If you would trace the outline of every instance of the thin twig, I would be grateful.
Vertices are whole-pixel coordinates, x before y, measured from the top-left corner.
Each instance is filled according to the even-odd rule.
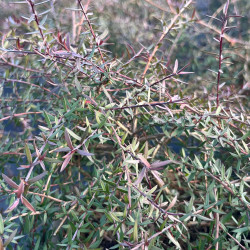
[[[43,112],[28,112],[24,113],[21,113],[15,114],[1,118],[0,121],[1,122],[5,120],[7,120],[11,118],[17,117],[24,116],[32,114],[40,114]]]
[[[192,0],[189,0],[183,7],[179,12],[179,13],[174,16],[174,18],[172,18],[171,22],[162,34],[155,47],[149,58],[144,70],[143,75],[142,73],[141,83],[143,82],[146,74],[149,68],[150,64],[152,60],[152,59],[159,48],[159,46],[162,41],[165,37],[171,30],[174,26],[175,23],[184,11],[192,2]]]

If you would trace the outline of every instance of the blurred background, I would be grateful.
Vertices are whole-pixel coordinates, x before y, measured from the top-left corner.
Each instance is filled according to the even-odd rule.
[[[178,10],[182,6],[184,1],[172,0],[100,0],[98,1],[88,0],[81,1],[87,10],[92,21],[97,29],[102,33],[108,33],[108,37],[106,49],[112,52],[113,56],[119,58],[123,58],[127,57],[129,48],[133,48],[136,52],[143,47],[149,51],[158,40],[164,27],[169,24],[174,12]],[[195,75],[188,76],[187,80],[192,83],[188,88],[195,89],[204,86],[209,90],[214,84],[214,76],[208,69],[216,70],[218,66],[217,60],[213,57],[211,53],[218,53],[219,48],[217,43],[213,38],[220,29],[218,20],[211,20],[210,15],[220,19],[225,0],[195,0],[190,10],[190,15],[195,8],[194,18],[192,22],[183,22],[180,29],[173,29],[164,41],[157,55],[158,59],[162,58],[167,62],[172,63],[177,58],[181,63],[181,67],[190,62],[189,70],[195,72]],[[231,19],[230,26],[238,26],[227,33],[232,40],[225,42],[224,47],[228,49],[224,51],[231,56],[230,61],[226,66],[223,79],[230,88],[242,89],[249,81],[249,37],[250,1],[246,0],[231,0],[229,12],[232,15],[240,15],[244,17]],[[79,37],[76,30],[72,29],[77,21],[81,18],[82,13],[73,10],[78,8],[78,1],[56,0],[50,0],[40,5],[38,4],[45,1],[34,0],[40,13],[48,10],[46,23],[50,27],[54,26],[55,28],[52,32],[59,30],[70,34],[71,42],[72,46]],[[16,26],[18,35],[25,37],[25,24],[20,31],[21,22],[27,21],[23,17],[29,18],[31,12],[27,6],[26,1],[16,1],[2,0],[0,4],[0,30],[2,34],[6,33],[11,27]]]

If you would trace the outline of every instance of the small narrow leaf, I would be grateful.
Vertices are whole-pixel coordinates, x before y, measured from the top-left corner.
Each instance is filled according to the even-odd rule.
[[[178,60],[176,58],[173,72],[175,75],[178,69]]]
[[[177,240],[171,235],[169,231],[166,232],[166,233],[168,237],[170,240],[171,241],[176,245],[177,249],[181,249],[181,247]]]
[[[138,240],[138,222],[136,218],[134,225],[133,232],[133,237],[135,242],[139,241]]]
[[[164,166],[168,165],[174,162],[171,160],[167,160],[165,161],[158,161],[151,164],[150,169],[154,170],[158,170]]]
[[[73,146],[71,139],[67,130],[66,128],[65,130],[65,139],[69,148],[70,148],[72,151],[74,147]]]
[[[81,139],[81,137],[77,135],[72,131],[70,129],[66,128],[67,132],[74,138],[75,138],[75,139],[80,141]]]
[[[4,231],[4,223],[1,213],[0,215],[0,234],[2,235]],[[0,249],[1,249],[1,248],[0,247]]]
[[[21,182],[17,190],[13,191],[16,193],[17,197],[17,198],[21,198],[22,193],[23,195],[24,189],[24,182],[22,179]]]
[[[26,198],[22,197],[22,201],[23,205],[24,205],[30,210],[35,213],[36,211],[32,205],[30,204]]]
[[[92,156],[95,154],[91,153],[87,152],[89,151],[77,149],[77,153],[78,153],[82,156]]]
[[[60,172],[62,172],[67,166],[73,155],[74,154],[70,154],[64,161],[61,168]]]
[[[9,244],[14,238],[16,234],[18,229],[15,229],[11,234],[6,241],[5,240],[4,246],[5,248],[8,244],[9,246]]]
[[[27,144],[25,142],[25,151],[27,158],[28,161],[31,165],[32,161],[32,158],[30,150]]]
[[[145,168],[147,167],[143,167],[143,168],[139,175],[137,179],[134,183],[134,185],[136,185],[140,184],[145,175],[147,169]]]
[[[38,181],[43,178],[43,177],[47,175],[47,171],[46,171],[41,174],[36,176],[36,177],[29,179],[27,183],[30,184],[34,183],[34,182]]]
[[[46,170],[44,162],[40,160],[40,162],[39,160],[40,165],[45,172]]]
[[[19,186],[7,176],[4,174],[2,174],[2,176],[6,183],[12,187],[13,188],[18,189]]]
[[[195,72],[183,72],[185,71],[178,73],[179,75],[192,74]]]
[[[49,117],[47,113],[46,112],[45,110],[44,113],[45,120],[49,128],[52,128],[52,125]]]
[[[34,142],[34,146],[36,153],[37,157],[39,158],[40,157],[40,153],[38,149],[35,144]]]
[[[223,13],[226,17],[228,9],[229,5],[229,0],[227,0],[226,4],[225,4],[223,9]]]
[[[167,208],[166,211],[170,210],[175,204],[177,200],[177,195],[176,195]]]
[[[138,157],[141,162],[142,164],[143,162],[143,166],[144,165],[148,168],[150,168],[150,163],[141,155],[136,156]]]
[[[16,199],[10,207],[5,210],[5,213],[9,213],[10,212],[17,207],[20,201],[20,199]]]
[[[62,147],[64,148],[59,148],[53,151],[56,152],[68,152],[72,150],[68,147]]]

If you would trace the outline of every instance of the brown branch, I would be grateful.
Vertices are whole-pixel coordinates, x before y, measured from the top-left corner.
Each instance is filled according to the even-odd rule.
[[[14,115],[7,116],[3,118],[0,119],[0,122],[11,118],[16,117],[23,116],[31,114],[40,114],[43,112],[26,112],[27,113],[12,114]]]
[[[96,36],[93,29],[89,19],[85,11],[81,2],[81,0],[78,0],[78,2],[80,6],[82,12],[87,22],[90,29],[91,33],[93,37],[99,52],[102,59],[103,63],[105,63],[105,61],[102,53],[98,43],[97,44]]]
[[[43,42],[46,47],[47,52],[48,51],[48,47],[45,37],[41,28],[40,27],[39,21],[37,13],[35,9],[35,5],[33,1],[31,0],[27,0],[27,2],[28,2],[30,6],[35,19],[35,21],[37,25],[39,32],[42,38]]]
[[[28,191],[29,194],[37,195],[41,197],[47,198],[54,201],[61,203],[64,203],[65,201],[58,199],[48,195],[36,193],[34,192]]]
[[[142,84],[143,82],[143,81],[148,70],[152,59],[159,48],[160,43],[162,42],[165,37],[170,31],[174,26],[175,23],[184,11],[192,2],[192,0],[189,0],[183,7],[179,12],[179,13],[175,15],[171,22],[162,34],[155,47],[149,58],[144,70],[141,81]]]

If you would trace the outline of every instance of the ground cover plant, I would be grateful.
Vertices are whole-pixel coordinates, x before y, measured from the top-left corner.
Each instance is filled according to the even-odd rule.
[[[0,181],[0,249],[222,249],[250,249],[249,146],[249,118],[248,107],[249,77],[248,73],[249,61],[249,43],[243,34],[239,39],[233,29],[241,29],[243,16],[238,12],[236,2],[225,1],[214,13],[207,13],[209,22],[204,21],[195,10],[193,1],[166,1],[164,6],[156,1],[146,1],[151,11],[145,8],[143,16],[149,17],[152,22],[146,31],[153,41],[145,40],[145,44],[139,28],[130,30],[138,41],[137,45],[123,44],[108,31],[102,15],[115,12],[114,1],[106,1],[107,5],[97,6],[91,5],[91,1],[76,0],[73,7],[64,6],[60,9],[53,0],[38,1],[29,0],[10,3],[20,7],[20,13],[5,20],[1,37],[1,86],[1,103],[0,124],[1,128],[0,157],[1,176]],[[196,70],[202,63],[185,57],[185,39],[191,40],[201,32],[196,25],[210,30],[203,54],[210,58],[205,64],[204,76],[197,75]],[[120,8],[140,9],[144,1],[120,1]],[[152,18],[152,10],[161,15],[159,19]],[[157,31],[157,36],[150,32],[154,27]],[[116,53],[111,46],[120,48]],[[190,36],[195,29],[196,35]]]

